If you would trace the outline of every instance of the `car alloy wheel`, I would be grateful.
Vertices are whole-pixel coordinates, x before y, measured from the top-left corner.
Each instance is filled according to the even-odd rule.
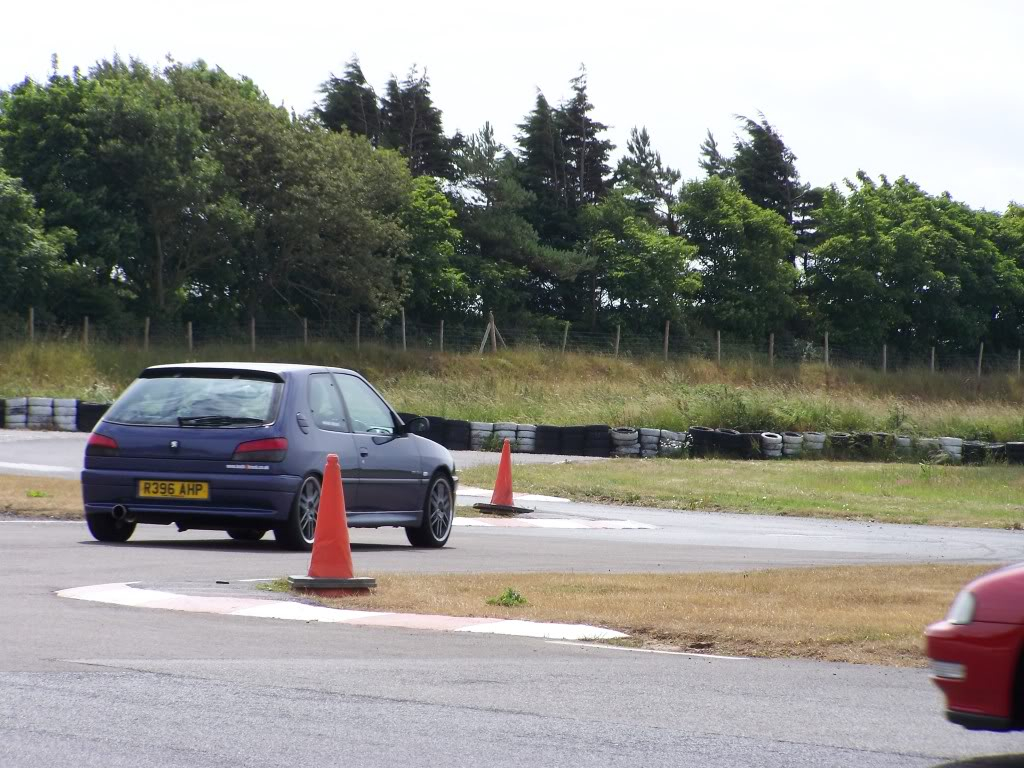
[[[429,524],[431,533],[436,541],[443,541],[447,538],[452,524],[453,508],[451,488],[446,480],[442,478],[435,482],[431,490],[429,509]]]
[[[297,502],[297,516],[298,530],[303,540],[308,544],[313,543],[321,491],[321,485],[319,479],[314,476],[309,476],[304,482],[300,490]]]

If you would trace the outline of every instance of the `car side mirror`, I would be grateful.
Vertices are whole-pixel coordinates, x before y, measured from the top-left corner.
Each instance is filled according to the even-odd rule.
[[[430,427],[429,420],[425,417],[416,417],[407,422],[404,427],[406,433],[415,434],[425,433],[429,431]]]

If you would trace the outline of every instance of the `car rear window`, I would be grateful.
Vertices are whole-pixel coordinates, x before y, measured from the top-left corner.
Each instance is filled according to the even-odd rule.
[[[138,378],[114,404],[104,417],[104,421],[132,425],[177,426],[220,428],[255,426],[272,423],[275,419],[283,387],[282,381],[250,376],[244,373],[232,374],[219,371],[207,374],[199,372],[180,373],[164,376]]]

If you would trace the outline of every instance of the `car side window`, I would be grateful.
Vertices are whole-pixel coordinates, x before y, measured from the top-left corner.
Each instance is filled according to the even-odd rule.
[[[353,431],[357,432],[379,434],[394,434],[394,422],[390,409],[371,387],[355,376],[344,374],[334,374],[352,422]]]
[[[330,374],[310,374],[308,392],[310,409],[316,426],[323,430],[343,432],[350,431],[335,384]]]

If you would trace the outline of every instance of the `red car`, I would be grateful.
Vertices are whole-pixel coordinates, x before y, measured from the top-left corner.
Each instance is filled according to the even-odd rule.
[[[1024,564],[1018,564],[985,575],[968,584],[956,597],[945,620],[931,625],[926,629],[927,655],[931,661],[932,678],[945,695],[947,704],[946,716],[950,721],[970,729],[999,731],[1024,730],[1024,573]]]

